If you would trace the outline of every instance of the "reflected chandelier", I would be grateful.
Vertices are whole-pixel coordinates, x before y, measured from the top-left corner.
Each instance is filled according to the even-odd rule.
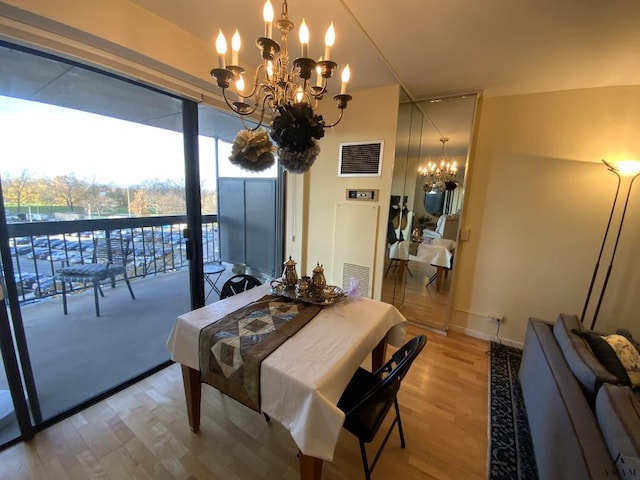
[[[278,112],[289,110],[307,110],[307,105],[313,113],[316,109],[327,90],[327,84],[338,65],[329,58],[335,38],[335,33],[332,22],[326,33],[324,55],[318,62],[309,57],[309,31],[304,20],[299,29],[299,35],[301,46],[301,56],[293,60],[291,68],[287,42],[289,32],[293,30],[294,24],[289,20],[287,0],[283,1],[281,17],[274,23],[281,33],[279,43],[272,38],[272,32],[274,13],[270,0],[264,4],[263,15],[265,26],[264,36],[257,38],[256,44],[261,53],[262,61],[256,69],[251,90],[245,93],[244,76],[245,69],[239,66],[240,36],[237,29],[231,40],[232,49],[231,64],[226,65],[227,42],[221,30],[215,43],[218,56],[218,67],[211,70],[211,74],[221,89],[226,104],[234,112],[240,116],[243,126],[248,129],[243,118],[255,113],[259,115],[258,125],[250,130],[257,130],[265,120],[265,116],[269,118]],[[345,92],[350,75],[348,64],[342,71],[341,93],[333,96],[340,114],[336,122],[328,126],[322,120],[322,127],[332,127],[338,124],[342,118],[344,110],[352,97]],[[311,79],[314,70],[317,78],[314,85]],[[234,94],[229,94],[229,88],[234,83]]]
[[[432,186],[441,183],[439,182],[445,183],[454,181],[457,173],[457,163],[448,161],[445,156],[445,145],[449,138],[445,137],[441,137],[439,142],[442,142],[441,160],[439,164],[432,161],[425,166],[418,167],[418,172],[419,174],[429,178],[429,182]]]

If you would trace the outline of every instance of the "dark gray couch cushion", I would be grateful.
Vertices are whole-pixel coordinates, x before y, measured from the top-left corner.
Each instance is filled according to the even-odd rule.
[[[540,480],[596,480],[605,479],[605,470],[610,472],[615,469],[593,413],[579,384],[568,365],[554,337],[551,324],[531,318],[527,328],[519,377],[531,433],[539,476]]]
[[[631,478],[630,472],[636,472],[640,475],[640,402],[630,387],[605,384],[598,392],[596,400],[596,416],[606,444],[618,470],[619,476],[616,478]]]
[[[561,313],[553,326],[553,333],[560,348],[570,368],[591,402],[595,401],[595,396],[600,386],[604,383],[619,384],[618,378],[607,370],[597,359],[586,342],[579,333],[583,331],[582,325],[577,315],[569,315]]]

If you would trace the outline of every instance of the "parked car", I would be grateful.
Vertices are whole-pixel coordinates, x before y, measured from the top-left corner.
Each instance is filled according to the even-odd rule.
[[[55,280],[50,276],[43,276],[38,277],[38,282],[34,286],[34,296],[38,298],[57,293],[58,289]]]
[[[19,255],[23,255],[28,254],[31,250],[31,246],[27,245],[15,245],[17,246],[12,246],[10,247],[12,256]]]
[[[47,255],[49,255],[49,248],[47,247],[34,247],[32,252],[27,253],[27,258],[37,258],[42,259],[47,258]]]
[[[46,259],[48,260],[55,261],[65,260],[66,259],[68,254],[63,250],[52,250],[50,254],[48,255]]]

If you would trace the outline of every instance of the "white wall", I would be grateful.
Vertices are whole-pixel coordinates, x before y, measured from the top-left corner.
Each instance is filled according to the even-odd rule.
[[[523,342],[527,318],[533,316],[554,320],[559,312],[581,313],[615,192],[615,176],[604,168],[599,159],[640,158],[640,87],[617,87],[482,99],[476,142],[471,163],[471,180],[467,189],[465,225],[471,229],[470,240],[459,245],[456,261],[456,282],[451,327],[481,336],[493,335],[497,329],[485,319],[489,313],[503,314],[507,319],[500,331],[502,337],[515,343]],[[634,251],[640,240],[640,185],[636,185],[630,201],[613,269],[596,328],[606,330],[625,327],[640,336],[638,289],[640,282],[639,256]],[[603,278],[610,259],[611,241],[605,250],[599,278]],[[602,283],[600,279],[595,289],[594,308]]]
[[[345,111],[344,119],[334,129],[327,129],[325,136],[320,142],[321,153],[308,174],[309,182],[305,195],[307,202],[307,212],[305,242],[307,256],[301,269],[309,274],[318,261],[324,264],[327,281],[341,286],[341,278],[337,278],[330,266],[334,248],[356,249],[365,247],[353,242],[349,245],[332,245],[335,217],[335,204],[341,202],[345,202],[346,189],[379,189],[379,201],[377,237],[375,241],[375,264],[370,266],[373,270],[373,297],[380,299],[386,242],[386,229],[393,167],[398,116],[399,87],[395,85],[365,91],[351,92],[354,98]],[[378,177],[338,177],[339,147],[341,143],[375,141],[384,140],[382,174]],[[337,114],[331,101],[322,111],[327,123],[331,123]]]

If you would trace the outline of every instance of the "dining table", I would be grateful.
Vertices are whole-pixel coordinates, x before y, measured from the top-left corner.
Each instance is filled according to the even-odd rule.
[[[260,398],[260,411],[288,429],[299,451],[300,478],[304,480],[317,480],[321,478],[323,461],[332,461],[345,416],[337,404],[349,381],[357,369],[371,358],[370,367],[372,371],[384,363],[387,344],[398,346],[404,345],[406,320],[394,306],[356,294],[323,306],[315,316],[262,360],[259,372]],[[246,307],[263,300],[272,294],[270,284],[265,284],[178,316],[167,341],[167,347],[173,361],[181,364],[189,424],[193,432],[199,431],[201,390],[204,376],[200,371],[199,350],[201,332]]]
[[[441,287],[443,275],[452,268],[453,257],[456,246],[456,242],[449,239],[437,239],[425,238],[424,240],[416,242],[408,240],[400,242],[397,252],[398,258],[403,258],[412,261],[427,263],[436,267],[436,272],[434,277],[429,283],[435,279],[436,283],[436,291],[439,292]]]

